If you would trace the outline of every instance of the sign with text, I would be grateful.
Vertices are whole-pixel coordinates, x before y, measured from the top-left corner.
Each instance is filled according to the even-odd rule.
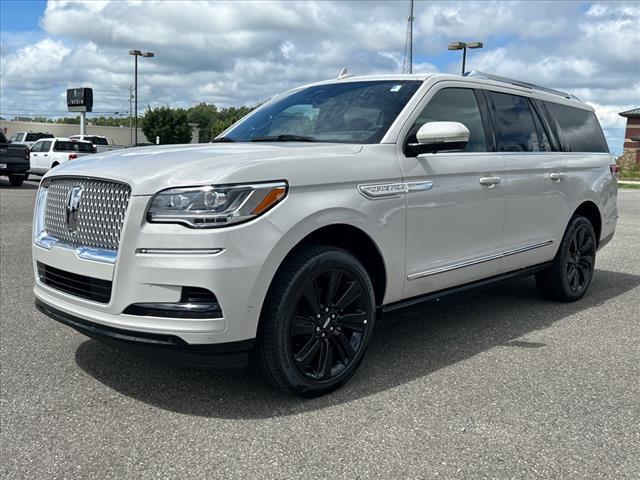
[[[91,112],[93,105],[93,92],[91,88],[74,88],[70,89],[67,89],[67,104],[69,112]]]

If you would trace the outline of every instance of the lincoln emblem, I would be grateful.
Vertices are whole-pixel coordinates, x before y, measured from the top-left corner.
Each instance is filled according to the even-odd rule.
[[[83,186],[75,186],[70,189],[68,194],[66,210],[66,224],[69,231],[73,232],[77,230],[78,224],[78,212],[83,190]]]

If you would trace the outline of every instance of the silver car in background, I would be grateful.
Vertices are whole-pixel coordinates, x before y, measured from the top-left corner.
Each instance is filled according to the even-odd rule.
[[[534,274],[542,296],[559,301],[575,301],[585,295],[593,277],[597,251],[613,237],[617,216],[617,186],[607,145],[592,108],[566,93],[480,73],[469,75],[391,75],[341,78],[298,88],[272,99],[223,133],[211,144],[158,146],[93,155],[59,166],[44,177],[38,193],[33,236],[36,305],[47,315],[91,337],[142,353],[197,367],[242,367],[251,355],[269,380],[282,389],[306,396],[320,395],[341,386],[353,375],[362,360],[379,313],[476,286]]]

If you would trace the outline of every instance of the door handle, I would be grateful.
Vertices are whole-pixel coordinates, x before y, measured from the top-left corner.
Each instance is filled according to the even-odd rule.
[[[558,182],[567,177],[565,173],[560,173],[554,172],[549,174],[549,178],[553,180]]]
[[[44,154],[44,156],[48,156],[48,154]]]
[[[484,186],[489,186],[487,187],[492,188],[496,185],[500,183],[501,179],[502,178],[498,177],[494,176],[495,177],[482,177],[479,179],[479,183]]]

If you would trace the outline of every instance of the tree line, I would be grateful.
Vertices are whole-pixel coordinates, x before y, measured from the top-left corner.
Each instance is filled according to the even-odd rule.
[[[150,142],[155,142],[156,137],[160,138],[160,144],[190,143],[192,137],[190,123],[198,124],[199,136],[199,142],[208,142],[241,118],[252,111],[255,107],[236,107],[220,108],[213,104],[201,103],[187,109],[175,109],[168,107],[148,108],[142,120],[142,131]]]
[[[213,104],[208,104],[204,102],[186,109],[166,107],[148,108],[138,122],[149,142],[154,143],[157,136],[162,144],[190,143],[192,137],[190,123],[198,124],[199,136],[199,143],[208,142],[241,118],[257,107],[250,107],[245,106],[220,108]],[[88,125],[101,126],[129,127],[130,121],[128,116],[111,117],[107,116],[100,116],[87,118]],[[80,124],[80,117],[29,117],[16,117],[14,120],[47,123],[70,124]]]

